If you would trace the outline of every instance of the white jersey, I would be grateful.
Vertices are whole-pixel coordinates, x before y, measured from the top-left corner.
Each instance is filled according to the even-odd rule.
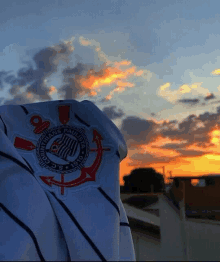
[[[126,214],[120,197],[119,170],[120,161],[127,156],[127,147],[122,135],[112,121],[95,105],[87,100],[80,102],[70,99],[20,105],[8,105],[0,106],[0,260],[25,261],[136,261],[131,232]]]

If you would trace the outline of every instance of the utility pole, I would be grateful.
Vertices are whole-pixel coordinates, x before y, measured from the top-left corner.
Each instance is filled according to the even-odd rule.
[[[169,184],[171,181],[172,175],[172,171],[169,171],[170,175],[169,180]]]
[[[163,173],[165,179],[165,166],[163,166]]]
[[[165,166],[163,166],[159,168],[163,168],[163,176],[165,181]]]
[[[165,166],[162,166],[163,170],[163,175],[164,185],[165,187]],[[164,189],[165,191],[165,188]]]

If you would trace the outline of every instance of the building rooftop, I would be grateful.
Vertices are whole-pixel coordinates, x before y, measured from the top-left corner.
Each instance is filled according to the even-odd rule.
[[[211,178],[218,177],[220,178],[220,174],[208,174],[210,175],[195,176],[180,176],[170,177],[170,179],[173,179],[177,178],[183,180],[199,179],[203,179],[213,177]]]

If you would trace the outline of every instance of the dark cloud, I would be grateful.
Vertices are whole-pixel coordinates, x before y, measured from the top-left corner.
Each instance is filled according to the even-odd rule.
[[[189,117],[184,120],[178,125],[178,129],[172,129],[172,127],[167,128],[169,129],[164,130],[164,129],[160,132],[162,136],[172,139],[185,140],[188,142],[188,145],[194,144],[197,145],[201,143],[202,141],[203,146],[208,145],[210,138],[208,134],[209,130],[209,129],[205,124],[205,127],[203,127],[197,128],[197,124],[201,122],[198,117],[195,118]]]
[[[212,113],[214,114],[212,114],[208,112],[206,112],[198,116],[198,119],[204,122],[205,121],[209,121],[209,122],[214,120],[215,121],[219,119],[219,115],[217,114]]]
[[[33,57],[33,65],[29,62],[25,63],[28,65],[26,67],[22,68],[18,71],[17,76],[12,75],[8,75],[0,71],[0,87],[2,82],[2,77],[6,83],[10,85],[9,93],[13,96],[13,99],[8,100],[3,103],[6,104],[29,103],[36,99],[45,100],[51,100],[50,89],[45,82],[48,77],[57,72],[59,61],[62,60],[68,63],[69,61],[69,55],[72,53],[73,49],[70,42],[66,42],[51,47],[47,47],[38,51]],[[19,92],[22,87],[26,87],[27,88],[23,94],[19,94]],[[33,98],[33,94],[34,95],[38,96]]]
[[[68,66],[67,68],[62,71],[64,84],[59,88],[58,93],[62,98],[63,99],[74,99],[78,97],[78,95],[82,94],[86,94],[90,93],[91,89],[86,89],[81,83],[81,79],[83,75],[88,74],[94,74],[94,66],[92,65],[88,65],[78,62],[76,66],[72,68]]]
[[[74,68],[70,68],[69,66],[65,69],[63,71],[63,75],[64,77],[67,76],[65,77],[70,76],[76,74],[80,74],[84,71],[89,69],[88,67],[88,69],[85,67],[87,66],[81,63],[77,63],[77,64]]]
[[[127,141],[128,145],[133,146],[131,145],[137,144],[141,145],[142,144],[146,144],[155,139],[156,135],[153,131],[153,130],[156,125],[153,121],[149,120],[141,119],[139,117],[133,116],[128,116],[127,118],[123,119],[121,127],[121,131],[124,136],[125,140]],[[135,142],[130,141],[128,140],[132,140]]]
[[[203,143],[199,142],[194,144],[202,149],[200,150],[193,149],[195,150],[186,149],[188,148],[186,147],[191,145],[192,144],[189,142],[184,143],[167,143],[167,144],[160,147],[158,146],[155,148],[167,149],[171,149],[178,153],[180,153],[181,156],[189,157],[194,156],[201,156],[208,153],[212,153],[212,151],[207,151],[207,149],[209,145],[207,143],[205,147],[202,146]]]
[[[202,148],[207,148],[213,144],[210,141],[210,132],[214,129],[216,129],[216,125],[220,126],[220,107],[217,108],[217,113],[212,113],[206,112],[198,116],[194,115],[191,115],[178,124],[178,129],[173,129],[169,122],[167,125],[169,127],[166,129],[160,129],[162,130],[160,132],[162,136],[172,139],[186,140],[188,144],[185,144],[185,146],[193,144]]]
[[[158,163],[167,165],[165,164],[169,163],[172,164],[188,164],[191,162],[189,161],[184,159],[185,156],[183,156],[173,157],[168,154],[165,156],[159,156],[153,155],[149,152],[147,152],[143,154],[137,153],[133,155],[132,156],[130,160],[132,160],[127,165],[137,167],[140,168],[142,167],[145,168],[147,163],[147,165],[159,164]]]
[[[206,100],[215,99],[216,97],[215,98],[214,94],[210,94],[208,95],[203,99]]]
[[[174,149],[172,150],[180,149],[186,147],[187,143],[168,143],[162,146],[155,146],[156,148],[169,149]]]
[[[23,94],[16,94],[13,98],[13,99],[8,100],[4,100],[3,105],[8,105],[25,104],[32,103],[33,101],[33,100],[26,96],[22,93]]]
[[[210,104],[215,104],[220,102],[220,100],[216,100],[218,101],[211,102]]]
[[[199,102],[199,99],[182,99],[180,100],[177,101],[181,103],[191,104],[195,104]]]
[[[181,156],[188,157],[196,157],[201,156],[208,153],[212,153],[210,152],[212,151],[208,152],[205,150],[204,151],[194,150],[180,149],[175,151],[179,152],[181,155]]]
[[[7,82],[4,80],[8,77],[6,76],[12,71],[7,72],[3,70],[4,71],[0,71],[0,90],[3,90],[4,87],[3,82]]]
[[[126,114],[120,109],[119,109],[117,113],[115,110],[116,106],[111,106],[109,107],[102,108],[104,109],[102,110],[104,114],[105,114],[112,120],[119,118],[120,118]]]
[[[12,85],[16,83],[17,78],[13,75],[10,75],[6,77],[5,76],[4,81],[5,83],[10,84]]]
[[[143,154],[135,153],[137,154],[132,155],[132,162],[128,163],[128,165],[133,166],[138,165],[136,166],[140,166],[140,162],[144,163],[144,164],[161,163],[167,163],[172,159],[168,156],[158,157],[154,155],[150,154],[150,152],[148,152]]]
[[[100,99],[99,102],[104,103],[106,103],[110,101],[108,99],[104,97],[105,98]]]

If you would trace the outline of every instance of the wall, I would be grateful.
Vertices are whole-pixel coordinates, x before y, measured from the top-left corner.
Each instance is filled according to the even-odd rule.
[[[175,198],[178,202],[183,199],[183,183],[185,183],[185,202],[188,208],[198,207],[205,208],[209,206],[209,207],[213,207],[214,210],[215,208],[220,206],[220,197],[219,193],[220,183],[220,178],[218,177],[216,178],[215,179],[215,185],[211,185],[203,187],[196,187],[192,185],[190,180],[180,181],[179,182],[179,186],[177,189],[174,182],[171,189],[175,197]]]
[[[151,234],[144,233],[140,230],[132,228],[134,229],[130,230],[132,231],[132,237],[133,239],[136,256],[137,261],[158,261],[160,257],[160,240],[150,235]]]
[[[187,226],[188,236],[188,244],[189,256],[189,260],[206,261],[219,261],[220,259],[220,223],[218,222],[204,221],[202,224],[201,220],[199,221],[195,219],[191,219],[186,222]]]
[[[160,239],[154,237],[149,233],[143,231],[143,230],[133,227],[131,229],[137,261],[194,261],[220,261],[220,221],[214,221],[198,219],[187,219],[184,223],[181,219],[182,216],[179,210],[164,196],[160,194],[159,198],[160,212]]]
[[[196,207],[205,207],[209,206],[215,208],[213,207],[218,207],[220,204],[219,188],[220,186],[219,181],[220,183],[219,178],[216,178],[216,184],[203,187],[195,187],[191,185],[190,181],[186,181],[188,182],[186,185],[186,193],[185,198],[186,196],[185,202],[191,207],[195,206]]]
[[[181,221],[182,214],[172,204],[167,202],[167,199],[163,196],[161,196],[159,202],[160,200],[160,214],[161,236],[161,259],[168,260],[175,260],[182,261],[180,260],[199,261],[220,261],[220,222],[216,221],[197,219],[186,219],[185,223]]]
[[[161,195],[159,196],[160,210],[160,219],[161,241],[161,246],[160,259],[158,260],[171,261],[183,261],[187,259],[184,248],[185,248],[186,243],[183,241],[182,236],[184,233],[183,224],[180,219],[180,214],[177,212],[179,212],[176,208],[171,202],[172,201],[167,200],[165,196]]]

